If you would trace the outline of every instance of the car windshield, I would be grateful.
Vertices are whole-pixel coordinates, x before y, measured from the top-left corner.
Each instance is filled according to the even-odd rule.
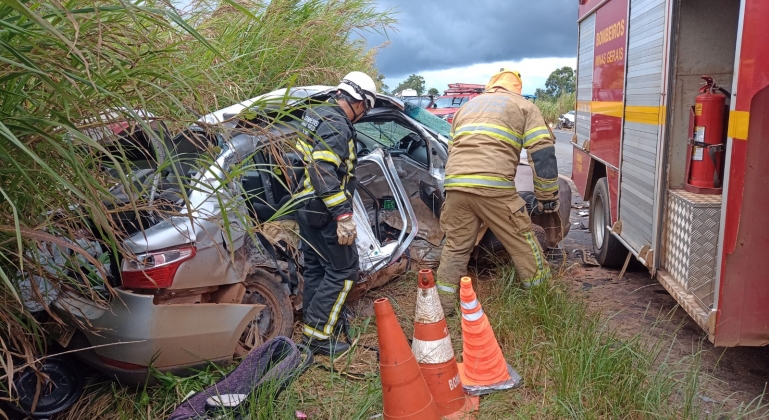
[[[409,137],[420,137],[411,130],[395,122],[363,122],[355,124],[355,129],[358,134],[362,134],[387,149],[393,148],[399,146],[401,141]],[[371,149],[376,148],[371,143],[366,145]],[[359,135],[358,139],[363,140],[363,138]]]
[[[575,111],[573,110],[571,111],[570,111],[566,114],[570,115],[574,115],[575,113]]]
[[[447,96],[449,97],[442,97],[436,100],[434,104],[429,108],[434,109],[458,108],[470,99],[467,97]]]

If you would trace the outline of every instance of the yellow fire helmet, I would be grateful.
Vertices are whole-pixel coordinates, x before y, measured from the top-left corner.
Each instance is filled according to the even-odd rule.
[[[499,72],[493,75],[486,86],[485,90],[490,91],[495,88],[501,88],[521,95],[522,87],[522,81],[520,73],[517,71],[506,68],[501,68]]]

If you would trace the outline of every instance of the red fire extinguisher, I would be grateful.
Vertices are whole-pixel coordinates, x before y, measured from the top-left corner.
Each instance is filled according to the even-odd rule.
[[[700,194],[720,194],[722,190],[722,183],[725,131],[726,100],[730,93],[724,89],[716,85],[712,77],[702,76],[706,83],[699,91],[700,93],[695,100],[695,106],[691,108],[690,114],[688,155],[686,171],[687,175],[686,182],[684,186],[687,191]]]

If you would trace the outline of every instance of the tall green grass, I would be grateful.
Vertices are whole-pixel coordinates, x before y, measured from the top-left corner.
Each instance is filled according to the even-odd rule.
[[[32,251],[48,241],[67,249],[71,260],[92,258],[74,241],[93,232],[104,239],[105,245],[115,250],[121,232],[110,217],[108,188],[116,181],[128,185],[125,168],[112,180],[98,170],[96,152],[119,164],[121,152],[108,154],[103,145],[84,135],[82,130],[105,125],[91,119],[110,108],[142,129],[150,128],[133,110],[142,109],[154,113],[174,134],[206,113],[287,85],[334,84],[351,69],[373,72],[374,54],[355,33],[383,29],[394,23],[389,14],[376,11],[373,0],[253,0],[198,1],[182,12],[163,0],[124,1],[78,0],[59,2],[9,0],[0,3],[0,326],[0,380],[7,389],[16,370],[32,362],[46,347],[46,330],[23,304],[16,273],[36,274],[51,281],[58,288],[66,285],[87,290],[62,272],[44,271]],[[147,203],[130,203],[134,210]]]
[[[588,310],[586,302],[558,277],[543,287],[525,291],[515,279],[513,266],[501,265],[491,280],[477,281],[474,287],[507,361],[524,377],[524,384],[521,388],[482,397],[477,419],[738,419],[767,418],[769,409],[761,396],[730,411],[725,407],[728,402],[707,403],[701,397],[714,379],[707,372],[702,359],[702,349],[694,346],[691,353],[680,359],[672,349],[678,325],[670,324],[669,314],[660,314],[653,326],[629,336],[618,334],[608,326],[612,314],[600,314]],[[382,414],[382,392],[375,359],[365,348],[357,347],[334,366],[340,370],[351,369],[361,377],[353,379],[315,367],[309,370],[276,398],[271,398],[269,387],[255,396],[251,414],[254,419],[293,419],[298,409],[314,419],[369,419]],[[158,386],[133,390],[101,384],[89,389],[85,396],[63,419],[89,418],[140,419],[164,418],[191,391],[201,390],[222,376],[223,370],[213,366],[191,377],[178,378],[166,373]],[[389,297],[406,337],[412,337],[413,331],[416,275],[412,272],[370,293],[364,300]],[[376,329],[374,316],[352,319],[351,334],[362,343],[376,346]],[[460,315],[455,313],[447,319],[456,356],[461,359],[462,349]],[[327,365],[326,359],[315,358]]]
[[[539,108],[547,123],[556,123],[560,115],[575,109],[576,105],[576,96],[575,92],[570,94],[566,94],[553,98],[539,99],[535,100],[535,103]]]

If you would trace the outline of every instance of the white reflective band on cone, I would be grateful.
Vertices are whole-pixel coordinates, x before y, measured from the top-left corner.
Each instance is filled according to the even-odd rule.
[[[469,314],[463,313],[463,318],[468,321],[476,321],[480,319],[483,315],[484,313],[482,308],[478,312]]]
[[[418,289],[416,305],[415,322],[418,323],[429,324],[438,322],[444,319],[444,314],[436,288],[435,287],[428,289]]]
[[[475,309],[478,305],[478,303],[477,299],[472,300],[474,301],[468,302],[460,302],[462,308],[469,310]]]
[[[444,363],[454,358],[454,353],[449,334],[447,336],[439,340],[429,341],[423,341],[413,337],[412,344],[412,351],[418,363],[423,364],[437,364]]]

